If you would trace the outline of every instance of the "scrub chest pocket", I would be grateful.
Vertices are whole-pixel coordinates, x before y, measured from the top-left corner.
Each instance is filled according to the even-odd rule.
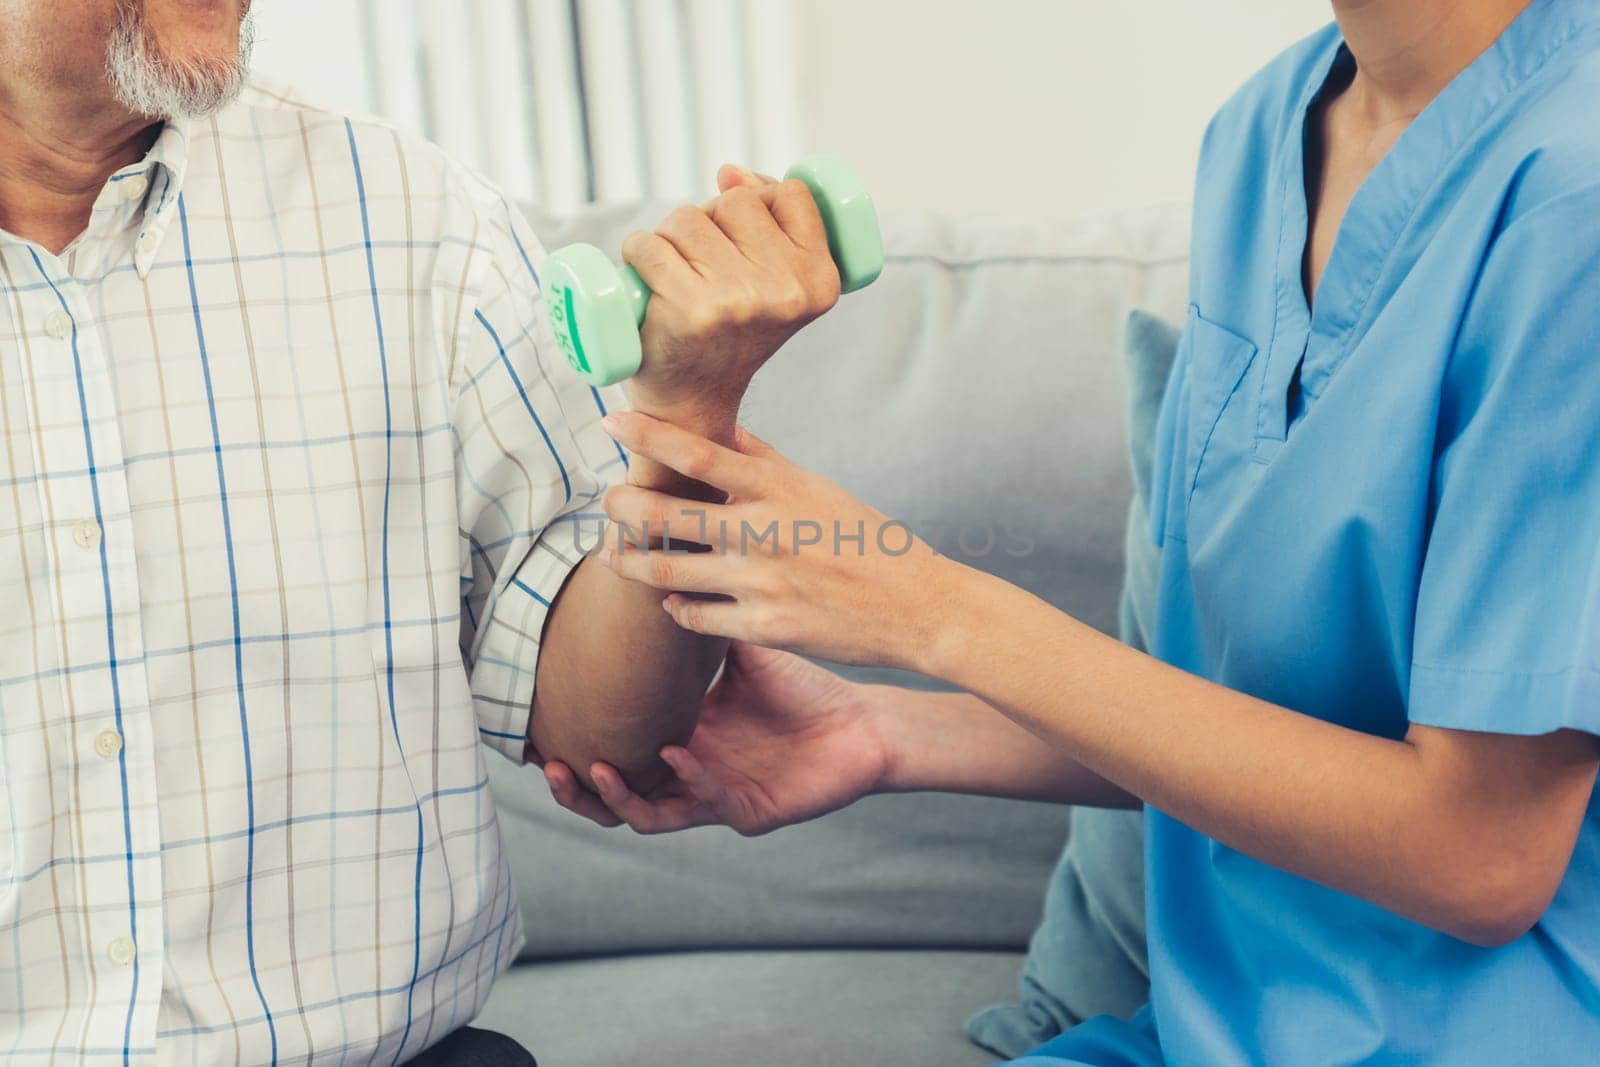
[[[1256,426],[1238,396],[1258,349],[1253,342],[1204,317],[1196,305],[1190,305],[1180,360],[1187,365],[1188,409],[1186,451],[1187,461],[1182,482],[1188,509],[1192,512],[1205,488],[1223,483],[1235,463],[1247,461]]]

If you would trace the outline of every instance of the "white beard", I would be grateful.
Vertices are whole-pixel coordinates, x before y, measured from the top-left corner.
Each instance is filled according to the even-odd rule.
[[[201,117],[210,114],[234,100],[245,85],[254,38],[253,14],[248,11],[242,21],[237,55],[230,60],[176,62],[163,52],[157,42],[145,31],[142,0],[119,0],[117,20],[107,45],[106,73],[119,102],[136,114],[156,119]]]

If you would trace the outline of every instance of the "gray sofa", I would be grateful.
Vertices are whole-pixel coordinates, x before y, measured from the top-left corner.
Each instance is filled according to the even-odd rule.
[[[478,1023],[518,1037],[548,1067],[872,1064],[982,1064],[992,1059],[963,1038],[966,1017],[988,1004],[1013,997],[1024,947],[1039,915],[1042,892],[1068,830],[1069,811],[1041,805],[941,796],[877,797],[823,820],[750,841],[716,828],[653,839],[599,829],[556,808],[536,771],[490,759],[500,825],[510,847],[527,943],[516,966],[498,983]],[[882,280],[803,333],[763,372],[746,406],[746,422],[797,461],[822,471],[913,528],[945,552],[1025,586],[1101,629],[1114,631],[1129,480],[1123,426],[1121,333],[1128,310],[1143,306],[1180,321],[1185,298],[1186,211],[1176,206],[1079,224],[1039,226],[889,214],[884,221],[890,262]],[[533,221],[550,248],[578,238],[616,249],[626,231],[663,215],[660,205]]]

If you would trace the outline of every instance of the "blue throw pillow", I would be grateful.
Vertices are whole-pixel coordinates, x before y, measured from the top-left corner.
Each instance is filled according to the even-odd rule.
[[[1125,1018],[1149,1000],[1149,989],[1143,901],[1143,812],[1082,809],[1074,811],[1069,839],[1047,889],[1042,919],[1032,938],[1019,982],[1020,1002],[988,1008],[968,1021],[967,1034],[976,1044],[1007,1058],[1016,1058],[1088,1018],[1105,1013]],[[1126,538],[1126,566],[1120,616],[1121,639],[1142,651],[1148,648],[1160,554],[1148,537],[1148,499],[1155,423],[1180,337],[1179,329],[1144,311],[1132,312],[1124,335],[1128,391],[1128,428],[1134,487]]]

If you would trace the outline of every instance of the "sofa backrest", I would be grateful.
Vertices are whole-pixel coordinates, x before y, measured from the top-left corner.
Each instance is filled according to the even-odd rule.
[[[1185,301],[1187,214],[1178,206],[1076,224],[1029,225],[890,213],[884,220],[889,263],[882,279],[803,332],[759,376],[746,405],[745,422],[794,460],[833,478],[952,556],[1019,584],[1107,632],[1115,628],[1129,479],[1123,425],[1121,334],[1128,311],[1142,306],[1180,320]],[[537,772],[490,758],[493,786],[524,913],[527,958],[670,948],[865,944],[940,947],[1021,946],[1038,918],[1042,891],[1068,827],[1065,808],[962,797],[878,797],[814,823],[750,841],[716,828],[651,839],[597,828],[556,808]],[[549,248],[581,239],[615,250],[628,230],[653,224],[669,205],[598,210],[564,221],[529,215]]]

